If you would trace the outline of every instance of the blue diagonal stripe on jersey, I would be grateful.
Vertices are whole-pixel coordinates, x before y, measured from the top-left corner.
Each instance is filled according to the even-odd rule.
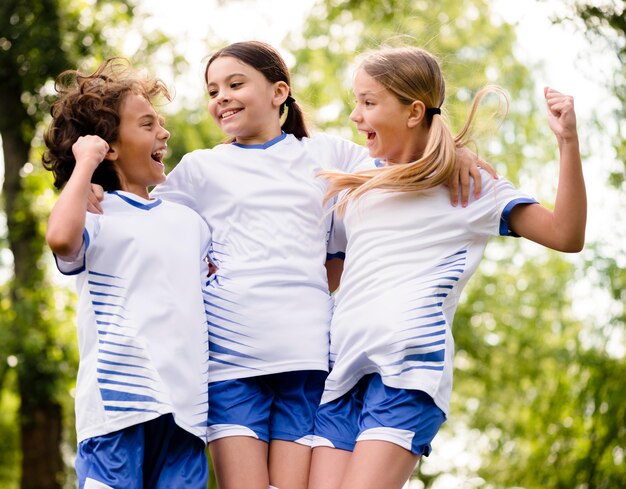
[[[98,286],[115,288],[125,290],[125,287],[99,282],[92,281],[88,281],[88,284]]]
[[[104,277],[112,278],[121,280],[125,280],[121,277],[94,271],[90,271],[88,272],[90,275],[94,275]]]
[[[210,337],[214,337],[222,340],[237,344],[241,346],[249,347],[250,346],[226,337],[219,335],[214,332],[209,331],[209,335]]]
[[[155,392],[160,392],[150,387],[143,385],[117,381],[110,379],[98,378],[98,383],[103,384],[119,385],[120,386],[133,387],[151,390]]]
[[[422,335],[416,335],[418,336],[409,337],[392,343],[390,344],[395,344],[399,343],[413,339],[424,338],[443,335],[447,332],[446,331],[445,329],[434,332]]]
[[[112,297],[119,298],[123,299],[125,297],[119,295],[108,293],[101,292],[97,292],[92,290],[89,290],[89,294],[93,296],[97,296]]]
[[[443,371],[444,367],[443,365],[439,366],[431,365],[417,365],[415,366],[411,366],[403,369],[399,372],[394,374],[389,374],[386,376],[390,377],[402,375],[404,373],[411,370],[426,370]]]
[[[97,371],[99,373],[106,374],[123,376],[139,378],[143,378],[149,380],[154,380],[150,377],[146,376],[137,374],[133,374],[120,371],[115,371],[103,369],[98,368]]]
[[[105,405],[104,407],[105,411],[109,411],[132,412],[143,412],[158,413],[158,411],[151,409],[142,408],[134,407],[127,407],[115,406]]]
[[[226,321],[238,326],[244,326],[244,324],[225,318],[217,314],[206,311],[206,307],[205,310],[206,314],[213,317],[217,319]],[[247,335],[242,335],[245,336]]]
[[[121,319],[126,319],[125,317],[119,314],[101,311],[94,310],[94,314],[100,316],[108,316],[117,317]]]
[[[443,316],[443,312],[441,311],[437,311],[437,312],[425,315],[417,316],[410,318],[409,318],[404,321],[412,321],[420,319],[438,317]],[[420,309],[418,308],[413,308],[415,309],[411,309],[408,311]]]
[[[100,391],[103,401],[112,401],[135,402],[153,402],[158,403],[158,400],[151,396],[136,394],[128,392],[101,388]]]
[[[445,339],[440,340],[429,343],[412,346],[409,346],[403,347],[400,349],[389,353],[389,355],[391,355],[403,352],[407,352],[411,350],[418,349],[428,348],[433,346],[445,344]]]
[[[247,358],[257,360],[262,360],[260,358],[256,357],[230,349],[215,343],[216,342],[209,342],[209,349],[211,352],[218,353],[226,354],[243,358]]]
[[[231,303],[235,305],[239,305],[239,303],[225,298],[205,290],[203,290],[204,294],[219,300],[223,300],[222,301]]]
[[[95,301],[91,301],[94,306],[104,306],[115,307],[120,308],[125,310],[124,306],[120,304],[111,303]]]
[[[238,364],[224,360],[214,357],[210,357],[210,362],[220,363],[221,364],[239,367],[242,368],[250,369],[251,370],[261,371],[263,370],[257,368]]]
[[[125,335],[120,333],[116,333],[111,331],[98,330],[98,333],[101,335],[105,336],[110,335],[127,338],[134,338],[133,336]]]
[[[433,322],[425,324],[412,326],[411,327],[400,330],[398,330],[398,333],[414,330],[427,328],[439,326],[442,326],[446,324],[446,323],[445,319],[441,321]],[[395,343],[391,343],[393,344],[397,343],[396,341]],[[403,341],[405,340],[401,340],[399,341]]]
[[[133,348],[141,350],[143,349],[137,346],[120,343],[113,342],[100,339],[98,342],[101,344],[107,344],[115,346],[118,346],[126,348]]]
[[[101,348],[98,349],[99,353],[102,353],[115,356],[120,356],[130,358],[136,358],[142,360],[148,360],[148,358],[142,356],[130,354],[127,354],[113,351],[105,350]]]
[[[218,305],[211,301],[204,300],[205,304],[212,308],[220,309],[220,310],[241,316],[241,314],[237,312]]]
[[[110,361],[99,358],[97,359],[98,363],[104,363],[102,364],[121,366],[125,367],[138,368],[146,370],[146,367],[140,365],[123,363]]]
[[[401,359],[397,361],[384,365],[385,366],[393,366],[400,365],[406,362],[411,362],[415,361],[432,363],[439,362],[443,362],[445,355],[445,349],[436,350],[436,351],[421,353],[415,353],[406,355]]]

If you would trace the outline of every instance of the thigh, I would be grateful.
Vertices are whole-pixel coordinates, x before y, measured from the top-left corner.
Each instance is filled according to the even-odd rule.
[[[143,489],[143,475],[142,470],[144,454],[144,436],[143,423],[116,432],[87,439],[79,443],[77,451],[75,464],[78,481],[78,488],[83,489],[98,488]]]
[[[413,453],[395,444],[384,441],[358,441],[352,454],[342,482],[341,489],[351,489],[355,488],[364,489],[401,489],[413,472],[420,456]]]
[[[280,489],[307,489],[311,457],[311,446],[299,443],[280,440],[271,440],[269,448],[269,470],[270,484]]]
[[[309,489],[339,489],[344,478],[350,460],[352,455],[351,451],[321,446],[313,448],[309,481]]]
[[[267,489],[269,484],[268,463],[268,444],[255,438],[246,436],[229,436],[214,441],[208,444],[219,489]]]

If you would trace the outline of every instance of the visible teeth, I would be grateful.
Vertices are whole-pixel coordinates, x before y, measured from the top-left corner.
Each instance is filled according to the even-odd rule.
[[[222,119],[228,117],[237,113],[239,111],[237,110],[231,110],[224,112],[221,116]]]

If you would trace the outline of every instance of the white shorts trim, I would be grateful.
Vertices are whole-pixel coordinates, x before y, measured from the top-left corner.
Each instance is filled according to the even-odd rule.
[[[235,436],[246,436],[258,439],[260,439],[255,432],[246,426],[234,424],[215,424],[209,426],[207,430],[207,439],[209,443],[218,439]]]
[[[384,441],[393,443],[407,450],[411,451],[412,445],[412,441],[415,435],[412,431],[388,427],[378,427],[364,430],[357,438],[356,442],[370,440]]]
[[[84,489],[114,489],[114,488],[101,482],[91,478],[86,478],[85,480]]]
[[[313,448],[319,447],[323,447],[336,448],[334,444],[328,439],[327,438],[316,435],[312,435],[312,439],[311,446]]]

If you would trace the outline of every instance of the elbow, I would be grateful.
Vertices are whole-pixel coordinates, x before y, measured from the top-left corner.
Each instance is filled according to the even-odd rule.
[[[82,245],[82,240],[77,242],[77,241],[64,234],[56,233],[52,230],[48,229],[46,233],[46,241],[49,247],[55,255],[64,257],[76,255]]]
[[[555,247],[556,250],[561,252],[568,253],[577,253],[581,252],[584,248],[585,241],[585,237],[584,232],[582,235],[574,237],[570,239],[564,240],[559,246]]]

